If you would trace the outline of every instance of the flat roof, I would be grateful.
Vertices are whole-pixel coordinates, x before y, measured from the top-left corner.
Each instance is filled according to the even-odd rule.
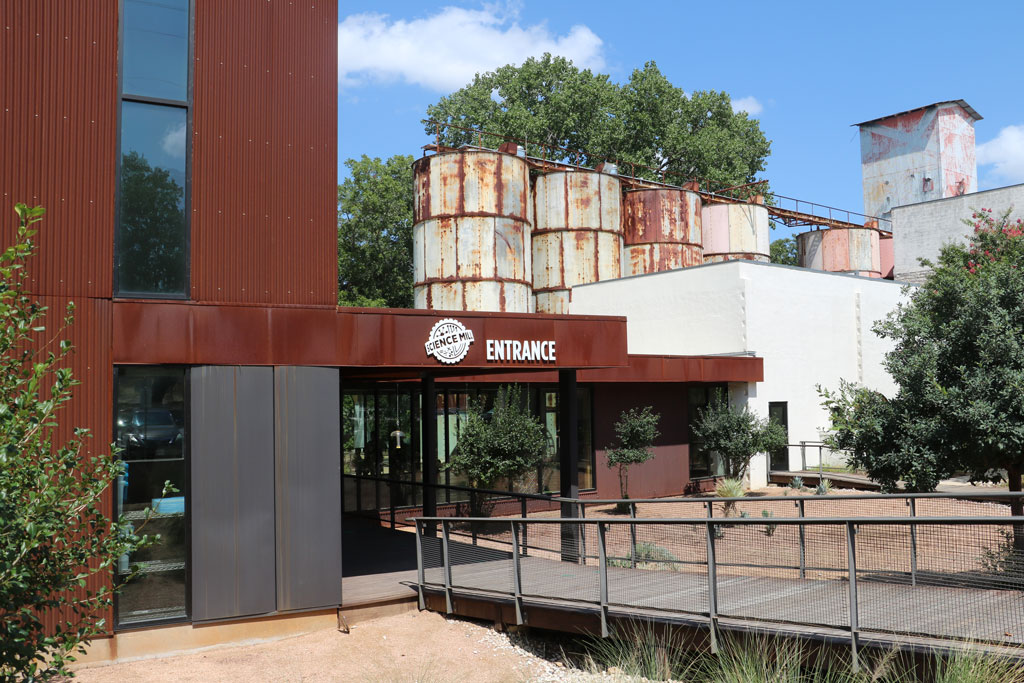
[[[908,110],[879,117],[850,125],[855,126],[861,126],[918,111],[946,104],[956,104],[963,108],[975,121],[981,120],[984,118],[963,99],[957,99],[937,102]]]

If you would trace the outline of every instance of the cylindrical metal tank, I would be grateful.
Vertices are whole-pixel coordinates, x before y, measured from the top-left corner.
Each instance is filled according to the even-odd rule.
[[[748,260],[770,262],[769,231],[770,226],[767,208],[759,203],[717,203],[704,205],[702,209],[702,231],[705,263],[733,260]]]
[[[894,279],[894,242],[892,233],[880,233],[880,241],[879,239],[880,252],[881,274],[884,279]]]
[[[622,240],[620,181],[616,176],[595,171],[578,170],[553,172],[536,178],[534,191],[536,219],[532,234],[533,287],[536,312],[568,313],[572,286],[603,280],[619,278],[621,274]]]
[[[849,273],[875,278],[882,277],[879,237],[880,233],[877,228],[867,227],[856,228],[832,228],[807,232],[797,235],[800,266],[823,271]]]
[[[414,300],[417,309],[532,312],[530,228],[532,224],[529,171],[526,161],[514,155],[486,150],[462,150],[424,157],[414,162],[414,226],[413,230]]]
[[[623,201],[624,275],[639,275],[703,264],[703,254],[701,220],[701,198],[696,192],[676,189],[641,189],[626,192]]]

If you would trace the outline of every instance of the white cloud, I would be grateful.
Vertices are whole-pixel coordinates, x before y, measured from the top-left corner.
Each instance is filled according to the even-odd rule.
[[[165,133],[161,141],[161,147],[168,156],[178,159],[184,158],[186,151],[186,128],[185,123],[181,123],[180,125],[169,127]]]
[[[392,19],[387,14],[365,13],[347,16],[339,24],[339,79],[342,87],[352,87],[371,81],[390,81],[401,80],[442,92],[454,90],[468,84],[476,73],[492,70],[506,64],[518,64],[531,56],[539,56],[546,52],[571,59],[577,66],[595,69],[604,68],[603,41],[585,25],[577,25],[561,36],[553,35],[545,23],[522,27],[516,21],[516,8],[485,5],[480,11],[448,6],[428,17],[410,20]]]
[[[754,117],[763,111],[763,104],[753,96],[748,96],[742,98],[732,99],[732,107],[734,112],[745,112]]]
[[[976,157],[979,165],[993,165],[988,174],[995,180],[1009,184],[1024,183],[1024,125],[1012,125],[1002,128],[995,138],[976,147]]]

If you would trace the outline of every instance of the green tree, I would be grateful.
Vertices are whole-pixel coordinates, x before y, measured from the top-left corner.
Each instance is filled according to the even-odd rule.
[[[58,444],[58,416],[78,383],[66,365],[73,350],[70,342],[59,339],[72,322],[73,306],[68,306],[63,327],[51,333],[42,325],[48,310],[34,301],[26,290],[26,263],[36,251],[34,224],[42,219],[43,209],[17,204],[19,223],[16,243],[0,253],[0,439],[0,585],[0,680],[44,680],[68,674],[66,667],[83,644],[107,629],[98,612],[111,603],[112,589],[107,586],[95,590],[88,587],[90,577],[108,578],[117,558],[151,542],[122,521],[114,522],[105,517],[102,494],[122,471],[122,464],[111,455],[85,456],[81,448],[89,432],[78,428],[70,440]],[[47,629],[44,619],[57,615],[54,625]]]
[[[617,468],[620,487],[620,494],[623,499],[628,498],[628,470],[631,465],[644,463],[653,458],[655,454],[651,449],[655,440],[660,434],[657,428],[661,415],[654,412],[649,405],[641,409],[633,408],[622,412],[619,419],[614,426],[616,437],[616,443],[607,449],[608,468]]]
[[[733,479],[742,479],[748,468],[752,457],[758,453],[769,453],[784,447],[788,441],[785,429],[776,422],[758,416],[745,406],[740,410],[733,410],[721,392],[717,392],[713,401],[705,408],[701,408],[692,429],[708,451],[717,452],[722,458],[725,477]]]
[[[799,266],[799,260],[798,249],[796,241],[793,237],[784,237],[771,242],[770,247],[770,258],[772,263],[795,266]]]
[[[538,467],[548,449],[544,427],[531,412],[524,394],[518,384],[499,387],[492,411],[488,415],[482,402],[471,401],[448,466],[455,472],[466,476],[472,488],[492,488],[500,479],[512,482]],[[478,504],[473,513],[479,513],[482,509]]]
[[[122,156],[121,177],[121,194],[118,277],[120,290],[128,292],[184,292],[186,274],[184,188],[177,183],[166,169],[151,167],[147,159],[135,150]]]
[[[961,471],[968,473],[972,481],[997,481],[1005,477],[1011,491],[1020,491],[1024,454],[1024,222],[981,208],[967,222],[973,229],[968,246],[949,244],[941,250],[937,263],[922,262],[934,268],[920,287],[910,292],[908,301],[874,326],[875,333],[894,344],[883,365],[897,386],[893,397],[845,382],[836,390],[820,390],[833,419],[829,447],[850,451],[853,465],[864,469],[887,490],[894,490],[901,479],[913,491],[932,491],[940,480]],[[1024,532],[1017,528],[1014,547],[1024,551]],[[1011,508],[1016,516],[1024,511],[1018,501]]]
[[[526,141],[529,154],[593,165],[604,158],[615,159],[624,165],[622,173],[632,173],[630,162],[656,168],[657,174],[636,168],[636,174],[650,177],[664,172],[671,181],[699,175],[721,186],[754,182],[756,174],[762,171],[771,146],[757,123],[744,112],[733,112],[729,94],[716,91],[698,91],[688,94],[668,80],[653,61],[634,71],[626,83],[612,83],[607,75],[579,69],[567,59],[546,54],[541,59],[529,58],[521,66],[509,65],[476,76],[471,84],[441,99],[427,109],[428,119]],[[440,129],[441,144],[453,146],[479,143],[493,147],[500,141],[450,127]],[[424,130],[432,137],[438,131],[435,125],[427,123]],[[556,147],[582,151],[582,155],[559,152]]]
[[[384,161],[364,155],[360,160],[350,159],[345,162],[350,174],[338,187],[338,252],[339,304],[345,306],[387,307],[410,308],[413,304],[412,230],[413,222],[413,195],[412,156],[396,155]]]

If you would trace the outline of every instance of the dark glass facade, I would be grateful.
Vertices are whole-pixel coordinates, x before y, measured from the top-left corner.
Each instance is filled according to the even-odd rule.
[[[188,533],[187,503],[188,499],[186,409],[186,371],[182,368],[150,367],[120,367],[116,373],[115,419],[114,436],[125,466],[124,474],[118,479],[115,493],[116,513],[123,516],[134,526],[136,533],[161,536],[158,542],[131,555],[122,556],[117,563],[118,582],[125,584],[117,599],[116,621],[119,627],[148,622],[187,619]]]

